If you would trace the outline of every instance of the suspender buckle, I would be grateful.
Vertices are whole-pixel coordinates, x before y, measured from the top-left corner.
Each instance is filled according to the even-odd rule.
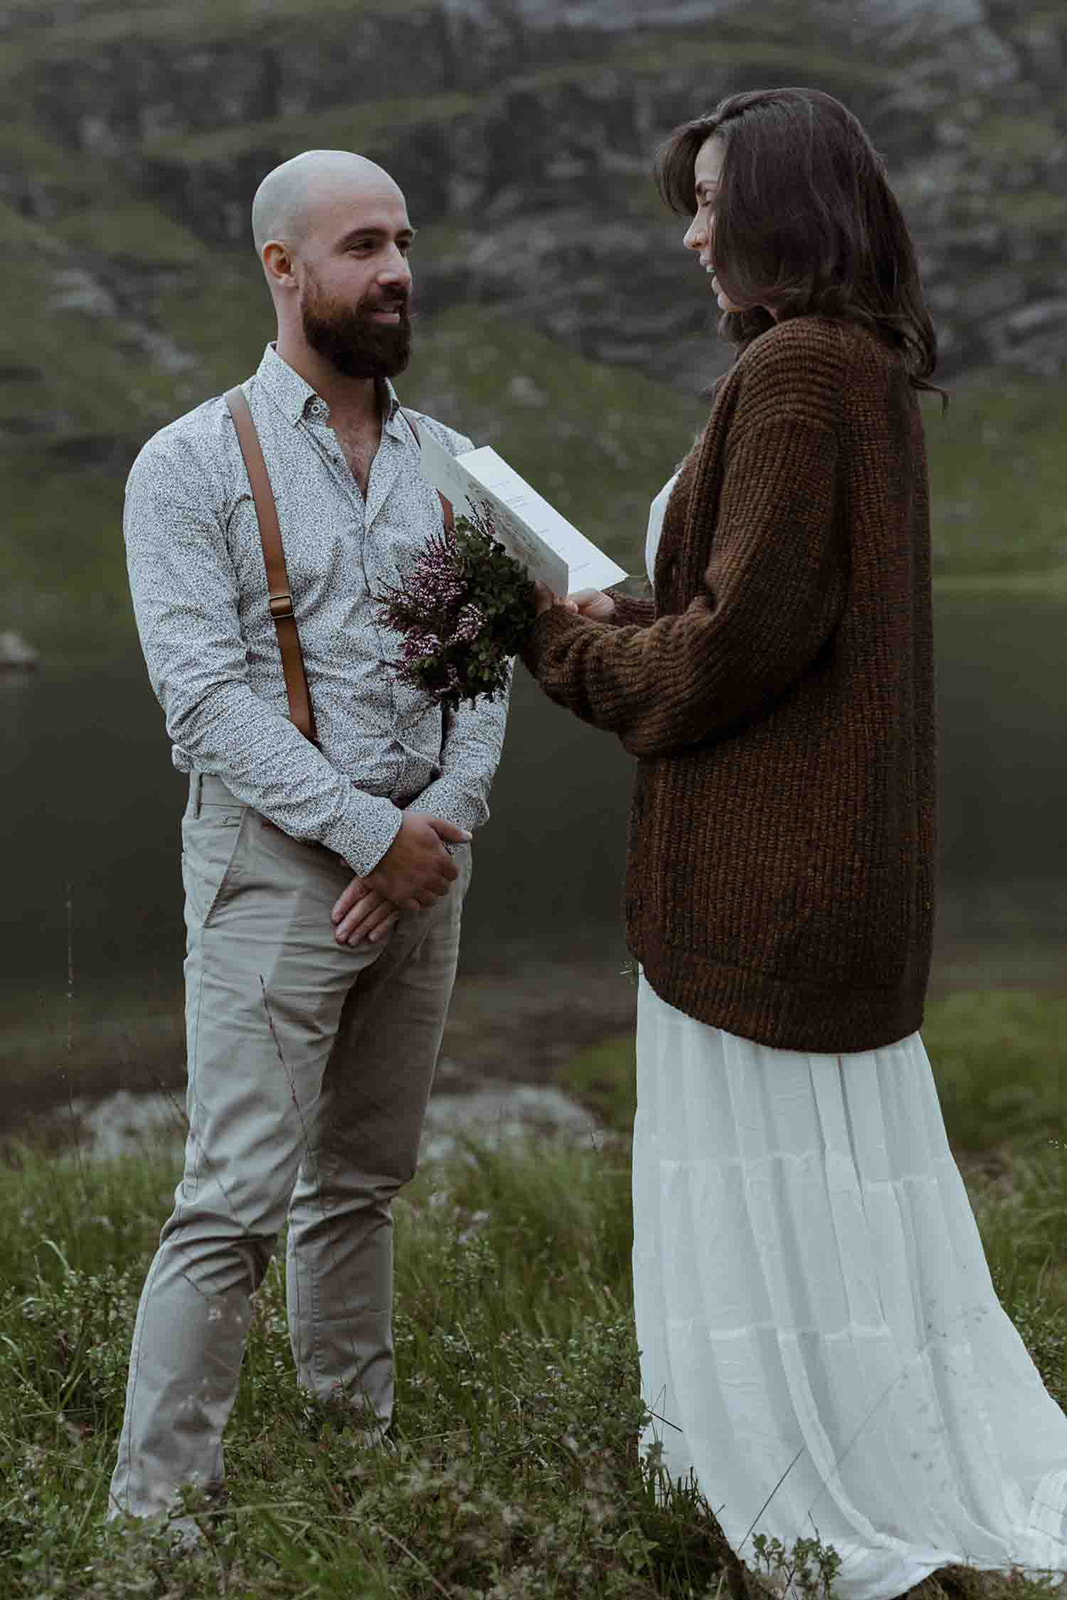
[[[269,598],[269,608],[271,616],[275,621],[286,620],[294,616],[292,597],[290,592],[285,592],[278,594],[271,594]]]

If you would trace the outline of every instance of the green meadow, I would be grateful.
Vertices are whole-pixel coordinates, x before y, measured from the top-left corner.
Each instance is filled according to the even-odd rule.
[[[642,1410],[632,1318],[629,1130],[633,1105],[632,1043],[622,1039],[575,1057],[559,1079],[606,1123],[595,1149],[535,1144],[496,1151],[472,1142],[451,1161],[425,1166],[397,1200],[397,1405],[392,1449],[361,1446],[348,1413],[297,1395],[284,1317],[283,1278],[273,1265],[258,1296],[240,1393],[227,1438],[228,1493],[222,1503],[187,1502],[201,1537],[194,1548],[176,1546],[174,1527],[106,1529],[101,1521],[123,1403],[126,1357],[139,1289],[178,1172],[172,1152],[155,1147],[114,1163],[84,1164],[9,1145],[0,1168],[0,1586],[6,1600],[99,1596],[103,1600],[319,1600],[600,1600],[686,1600],[730,1594],[732,1600],[772,1600],[789,1574],[803,1600],[832,1593],[833,1553],[817,1545],[731,1560],[710,1507],[691,1483],[667,1487],[636,1453]],[[1067,1000],[988,993],[954,996],[932,1007],[925,1036],[998,1291],[1056,1400],[1067,1405],[1067,1075],[1062,1072]],[[925,1582],[915,1600],[1039,1600],[1054,1584],[948,1568]]]

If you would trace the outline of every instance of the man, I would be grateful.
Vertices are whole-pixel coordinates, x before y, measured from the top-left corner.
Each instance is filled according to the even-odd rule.
[[[191,776],[182,836],[187,928],[188,1139],[184,1174],[143,1291],[133,1340],[124,1424],[111,1488],[110,1515],[160,1513],[188,1481],[210,1490],[222,1480],[222,1432],[235,1396],[251,1301],[288,1215],[287,1306],[298,1381],[315,1395],[346,1398],[373,1440],[393,1414],[391,1197],[414,1174],[421,1127],[453,983],[472,829],[488,816],[486,798],[502,747],[505,707],[482,703],[448,718],[389,672],[399,644],[376,625],[375,597],[402,580],[413,555],[441,525],[441,501],[420,473],[418,446],[389,382],[408,362],[411,229],[402,192],[381,168],[350,152],[307,151],[266,176],[253,201],[253,234],[277,313],[278,335],[244,388],[273,487],[320,748],[291,723],[250,483],[229,409],[215,398],[159,432],[137,457],[128,482],[125,529],[134,608],[151,682],[165,710],[176,765]],[[453,453],[470,448],[469,440],[430,420],[425,423]]]

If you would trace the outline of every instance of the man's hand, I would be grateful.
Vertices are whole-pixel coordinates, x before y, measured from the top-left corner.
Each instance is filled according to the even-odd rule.
[[[418,909],[432,906],[435,900],[446,893],[459,872],[442,841],[469,843],[473,835],[439,818],[415,812],[404,812],[399,833],[375,869],[362,880],[366,889],[375,891],[397,909]]]
[[[368,888],[363,878],[355,877],[335,903],[331,915],[337,943],[354,946],[365,940],[374,943],[382,942],[396,922],[400,913],[397,907],[378,892]]]
[[[573,605],[579,614],[593,621],[602,622],[610,621],[615,611],[615,602],[613,596],[594,589],[584,589],[573,593],[568,598],[569,603]]]

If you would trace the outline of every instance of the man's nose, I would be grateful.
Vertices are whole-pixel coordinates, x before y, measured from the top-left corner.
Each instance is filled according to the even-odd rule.
[[[378,281],[395,286],[411,287],[412,273],[407,257],[394,247],[386,254],[378,273]]]

